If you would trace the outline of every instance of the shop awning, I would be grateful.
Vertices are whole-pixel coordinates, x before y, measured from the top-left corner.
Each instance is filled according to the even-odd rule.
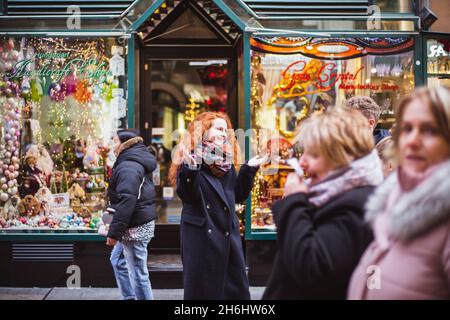
[[[403,33],[408,34],[417,33],[419,26],[419,17],[415,15],[411,1],[408,5],[401,5],[400,1],[393,1],[351,0],[347,1],[335,0],[280,0],[276,1],[264,0],[222,0],[223,4],[236,14],[239,19],[246,25],[246,31],[263,35],[313,35],[321,33],[327,36],[337,36],[367,33],[371,34],[388,35],[394,33]],[[377,2],[381,7],[372,5]]]
[[[28,16],[26,17],[36,16],[40,17],[45,16],[68,16],[73,13],[78,7],[83,15],[93,15],[99,17],[106,17],[110,18],[115,17],[119,17],[133,2],[133,0],[99,0],[95,1],[83,0],[75,0],[71,1],[61,0],[46,0],[42,1],[28,0],[8,0],[6,3],[6,13],[9,17]]]
[[[363,16],[367,16],[367,12],[369,5],[369,0],[356,0],[338,1],[340,0],[316,1],[307,0],[299,1],[273,1],[255,0],[251,1],[247,0],[241,0],[242,4],[258,19],[274,19],[286,17],[324,16],[349,16],[354,15]]]
[[[243,31],[261,34],[290,35],[320,32],[327,32],[331,34],[372,33],[386,34],[399,33],[416,33],[419,26],[419,17],[415,16],[412,7],[403,8],[400,11],[394,8],[374,8],[369,0],[350,0],[346,1],[330,0],[284,0],[279,1],[257,0],[199,0],[195,3],[212,3],[236,25]],[[97,1],[81,0],[66,1],[62,0],[43,1],[23,0],[4,1],[4,11],[0,15],[0,33],[21,33],[36,34],[41,33],[90,34],[97,35],[117,33],[132,33],[152,24],[149,20],[157,18],[160,22],[165,16],[166,7],[175,6],[183,0],[101,0]],[[68,20],[79,18],[80,28],[68,28]],[[211,18],[216,19],[217,12],[211,12]]]
[[[144,13],[156,1],[152,0],[99,0],[95,1],[87,0],[45,0],[41,1],[33,0],[5,0],[0,2],[2,9],[0,12],[0,33],[23,34],[36,34],[49,32],[53,33],[76,34],[87,34],[91,33],[96,36],[115,34],[126,33],[130,24]]]

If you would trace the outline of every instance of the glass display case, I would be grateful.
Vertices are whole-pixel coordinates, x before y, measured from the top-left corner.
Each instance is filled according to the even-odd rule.
[[[287,175],[294,170],[285,161],[293,157],[299,158],[302,153],[299,143],[301,139],[300,124],[312,114],[342,104],[347,99],[356,95],[370,96],[382,107],[383,111],[378,126],[389,129],[394,121],[394,106],[400,99],[414,88],[413,43],[412,38],[309,38],[253,37],[251,41],[251,125],[254,132],[252,144],[252,153],[267,153],[278,156],[277,162],[264,167],[258,173],[252,193],[251,208],[251,229],[253,233],[276,231],[270,208],[275,201],[283,197],[283,188]]]
[[[23,38],[0,38],[0,67],[3,76],[0,83],[0,232],[16,232],[20,230],[43,232],[48,231],[97,232],[101,216],[106,204],[106,190],[113,163],[115,159],[111,149],[111,139],[116,130],[124,125],[126,118],[124,46],[117,44],[114,38]]]

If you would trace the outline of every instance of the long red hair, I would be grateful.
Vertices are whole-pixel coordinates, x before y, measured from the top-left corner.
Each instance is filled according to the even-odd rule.
[[[215,119],[222,119],[226,121],[227,125],[227,129],[228,141],[231,143],[233,152],[233,163],[236,168],[238,166],[239,152],[240,152],[239,148],[230,119],[226,114],[218,112],[211,112],[207,111],[200,114],[188,125],[186,135],[185,133],[181,139],[180,144],[184,146],[188,150],[192,151],[198,145],[202,143],[202,138],[206,131],[211,128],[212,124]],[[183,163],[183,155],[182,148],[177,147],[173,154],[172,163],[170,168],[168,177],[170,184],[174,187],[176,187],[178,173]],[[195,127],[195,123],[201,123],[201,134],[194,134]]]

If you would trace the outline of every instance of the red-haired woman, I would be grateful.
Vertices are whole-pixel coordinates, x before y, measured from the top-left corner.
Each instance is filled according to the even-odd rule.
[[[184,299],[250,299],[249,286],[239,228],[239,221],[235,211],[235,203],[244,202],[251,192],[254,177],[260,166],[268,158],[256,156],[241,166],[237,175],[233,164],[237,164],[238,148],[230,120],[224,113],[206,112],[199,115],[189,126],[188,131],[177,148],[169,174],[169,178],[183,202],[181,225],[181,252],[183,267]]]

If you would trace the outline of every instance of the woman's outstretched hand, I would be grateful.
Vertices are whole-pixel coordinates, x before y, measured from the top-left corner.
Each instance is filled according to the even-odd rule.
[[[263,156],[257,155],[256,156],[250,159],[247,164],[252,167],[256,167],[261,165],[267,162],[268,158],[269,159],[267,155]]]
[[[304,193],[308,192],[308,188],[303,179],[303,178],[299,177],[296,173],[290,173],[287,178],[285,183],[284,190],[284,196],[286,197],[290,195],[295,193],[304,192]]]

